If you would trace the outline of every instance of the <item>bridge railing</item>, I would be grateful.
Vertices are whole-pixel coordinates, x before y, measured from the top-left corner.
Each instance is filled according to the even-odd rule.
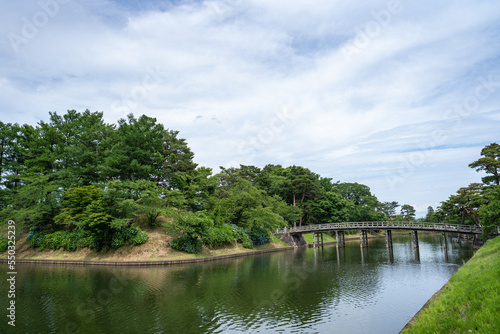
[[[482,227],[477,225],[446,224],[444,223],[416,222],[387,221],[383,222],[377,221],[375,222],[349,222],[325,224],[306,225],[297,227],[298,226],[275,230],[277,234],[290,233],[299,233],[342,230],[349,230],[370,229],[374,230],[379,229],[396,229],[419,230],[442,231],[447,232],[482,234]]]

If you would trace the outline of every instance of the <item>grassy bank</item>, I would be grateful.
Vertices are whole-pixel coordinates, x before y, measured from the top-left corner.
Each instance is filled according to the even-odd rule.
[[[401,333],[500,333],[500,236],[487,242],[473,257],[468,263],[461,267],[445,286],[436,294],[412,320]]]

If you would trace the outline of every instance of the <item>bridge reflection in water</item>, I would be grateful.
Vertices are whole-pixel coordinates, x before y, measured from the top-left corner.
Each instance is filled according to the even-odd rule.
[[[337,247],[345,247],[345,232],[355,230],[359,231],[360,243],[360,247],[364,248],[368,246],[368,231],[385,230],[385,240],[389,258],[391,257],[392,249],[392,230],[401,230],[410,231],[417,260],[419,256],[418,249],[419,245],[418,238],[418,231],[435,232],[441,232],[444,239],[444,248],[447,249],[447,242],[446,233],[472,235],[475,243],[478,236],[483,233],[482,227],[477,225],[446,224],[440,223],[416,222],[404,222],[386,221],[384,222],[352,222],[309,225],[279,229],[275,231],[275,235],[281,235],[283,240],[294,246],[307,246],[303,237],[304,233],[313,233],[313,247],[319,246],[323,246],[323,233],[331,232],[335,232]]]

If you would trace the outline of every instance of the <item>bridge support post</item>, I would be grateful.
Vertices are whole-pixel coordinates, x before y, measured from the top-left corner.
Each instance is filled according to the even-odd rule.
[[[447,242],[446,233],[444,232],[442,232],[443,237],[444,241],[444,248],[446,252],[447,249]]]
[[[323,233],[314,233],[313,231],[313,247],[316,247],[316,245],[323,247]]]
[[[335,231],[336,235],[336,246],[339,247],[344,247],[345,245],[345,238],[344,231]]]
[[[418,236],[418,232],[415,230],[413,230],[412,233],[413,238],[414,248],[419,248]]]
[[[386,247],[387,248],[391,248],[393,247],[392,238],[392,230],[385,230]]]
[[[389,263],[393,263],[394,261],[394,256],[393,249],[392,247],[388,247],[386,248],[387,252],[388,260]]]
[[[360,238],[360,247],[366,247],[368,246],[368,242],[367,231],[365,230],[359,230]]]

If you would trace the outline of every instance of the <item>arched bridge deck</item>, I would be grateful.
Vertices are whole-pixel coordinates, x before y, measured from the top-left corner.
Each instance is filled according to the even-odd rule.
[[[313,233],[313,247],[317,243],[323,245],[323,233],[328,232],[335,232],[337,242],[337,246],[343,246],[345,242],[344,232],[350,230],[358,230],[360,237],[360,247],[367,247],[368,243],[368,230],[385,230],[385,235],[387,247],[392,248],[392,230],[404,230],[411,231],[414,247],[418,249],[418,237],[417,233],[420,231],[435,232],[441,232],[444,238],[446,247],[446,233],[467,234],[473,235],[475,241],[477,236],[483,233],[482,227],[477,225],[446,224],[442,223],[385,221],[383,222],[351,222],[324,224],[309,225],[297,227],[295,226],[276,230],[275,234],[282,235],[282,240],[294,246],[307,246],[302,234],[307,233]]]
[[[283,234],[288,233],[293,234],[314,233],[318,233],[334,231],[359,230],[400,230],[425,231],[455,233],[479,235],[483,233],[482,227],[475,225],[447,224],[439,223],[417,222],[404,222],[387,221],[383,222],[351,222],[324,224],[307,225],[298,227],[290,227],[276,230],[276,234]]]

